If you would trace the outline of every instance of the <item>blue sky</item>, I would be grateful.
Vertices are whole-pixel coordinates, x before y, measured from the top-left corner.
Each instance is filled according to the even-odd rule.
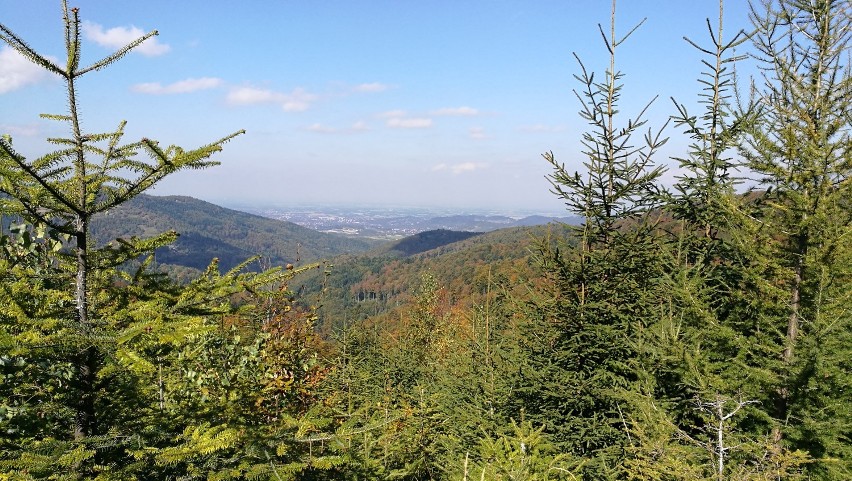
[[[224,164],[205,171],[181,173],[158,184],[153,194],[185,194],[226,205],[346,204],[553,212],[561,211],[561,202],[550,193],[546,176],[551,170],[540,154],[549,150],[572,170],[582,168],[578,142],[585,128],[572,89],[579,87],[573,51],[602,76],[607,58],[596,24],[609,22],[610,3],[604,0],[518,1],[219,1],[215,0],[73,1],[84,23],[84,65],[113,51],[141,32],[157,29],[161,35],[107,70],[83,77],[80,85],[83,128],[104,132],[126,119],[128,140],[147,137],[187,147],[204,144],[240,129],[247,130],[216,158]],[[630,115],[658,94],[649,116],[651,125],[661,125],[674,111],[669,96],[691,105],[696,101],[701,56],[681,38],[686,35],[706,45],[706,19],[718,16],[717,0],[620,1],[616,28],[623,33],[646,16],[647,20],[618,53],[617,68],[626,74],[623,111]],[[64,127],[38,118],[39,112],[60,113],[65,106],[63,85],[0,46],[0,133],[12,134],[17,150],[33,158],[49,149],[42,139],[63,134]],[[59,2],[0,0],[0,21],[42,53],[61,58],[63,34]],[[747,26],[746,0],[727,1],[725,16],[727,33]],[[670,145],[659,160],[683,153],[687,142],[679,131],[669,127]]]

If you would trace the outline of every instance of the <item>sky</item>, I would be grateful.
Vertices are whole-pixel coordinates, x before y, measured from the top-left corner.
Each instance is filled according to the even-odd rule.
[[[79,7],[83,36],[83,64],[92,63],[154,28],[159,34],[107,69],[85,75],[78,83],[83,128],[91,132],[109,131],[126,119],[128,142],[146,137],[188,148],[203,145],[239,130],[247,130],[214,158],[223,164],[203,171],[181,172],[160,182],[151,193],[158,195],[188,195],[223,205],[279,207],[325,204],[344,206],[435,207],[465,211],[564,212],[563,204],[551,191],[547,176],[552,170],[541,154],[551,152],[570,171],[582,169],[581,138],[587,126],[578,115],[579,103],[573,91],[582,86],[573,76],[580,71],[575,54],[601,79],[609,59],[598,29],[599,22],[608,29],[611,3],[604,0],[369,0],[288,1],[160,0],[132,1],[70,0],[69,7]],[[670,97],[694,106],[700,88],[701,56],[683,37],[708,45],[706,17],[717,23],[718,0],[621,0],[617,6],[616,30],[624,34],[645,17],[645,23],[617,50],[616,69],[625,74],[621,108],[631,116],[658,95],[648,112],[649,126],[661,127],[675,111]],[[17,150],[32,159],[50,150],[44,139],[68,134],[67,126],[39,118],[39,113],[64,113],[67,103],[63,84],[0,43],[0,134],[12,135]],[[0,0],[0,22],[40,52],[58,59],[64,55],[60,1]],[[689,141],[671,125],[664,131],[671,139],[657,162],[671,166],[664,180],[671,183],[678,171],[670,156],[682,155]],[[727,1],[724,30],[730,34],[748,26],[746,0]]]

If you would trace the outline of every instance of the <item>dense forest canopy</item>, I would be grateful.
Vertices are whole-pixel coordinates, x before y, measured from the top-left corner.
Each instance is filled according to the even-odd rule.
[[[578,55],[575,94],[587,129],[582,141],[583,170],[574,172],[549,151],[552,190],[582,224],[475,235],[435,231],[365,255],[327,263],[255,268],[253,258],[224,267],[214,258],[187,283],[176,282],[155,268],[154,253],[176,242],[179,232],[140,232],[109,242],[93,234],[94,224],[126,221],[117,217],[162,179],[181,170],[207,168],[236,132],[197,148],[162,145],[153,139],[125,140],[123,121],[112,132],[86,132],[78,119],[78,86],[158,33],[150,32],[101,60],[81,65],[80,12],[62,2],[66,57],[60,60],[40,54],[0,22],[0,40],[64,83],[68,110],[44,116],[67,127],[68,137],[49,140],[57,149],[34,159],[16,150],[11,135],[0,136],[0,214],[21,220],[0,235],[0,479],[132,480],[255,479],[549,480],[844,480],[852,478],[852,68],[852,4],[847,0],[754,0],[749,30],[730,33],[721,20],[707,21],[708,37],[695,40],[698,113],[687,99],[673,99],[672,131],[619,111],[628,76],[619,70],[623,45],[635,30],[616,28],[616,9],[600,30],[605,71],[592,72]],[[660,153],[668,135],[684,135],[691,143],[678,157],[675,184],[666,187]],[[758,73],[749,81],[735,76],[739,64]],[[297,290],[311,291],[319,300],[300,300]]]

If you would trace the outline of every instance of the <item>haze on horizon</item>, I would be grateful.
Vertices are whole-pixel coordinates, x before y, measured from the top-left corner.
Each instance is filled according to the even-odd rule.
[[[592,0],[560,1],[393,2],[381,1],[280,2],[268,0],[237,4],[205,1],[98,2],[94,0],[71,0],[69,6],[79,6],[85,35],[83,64],[109,54],[143,33],[156,28],[161,34],[106,71],[85,76],[80,86],[82,121],[89,131],[107,131],[127,119],[127,141],[147,137],[188,147],[205,144],[240,129],[248,130],[214,158],[223,164],[202,172],[184,172],[166,180],[152,192],[157,195],[187,195],[225,205],[357,205],[453,208],[458,210],[565,211],[545,179],[550,170],[540,154],[550,150],[571,169],[583,169],[579,141],[586,127],[578,115],[575,51],[589,69],[604,75],[606,53],[596,24],[608,24],[610,3]],[[649,112],[649,126],[660,127],[674,111],[669,95],[688,105],[696,102],[701,55],[681,38],[687,36],[706,46],[706,17],[716,20],[718,1],[698,0],[689,2],[621,1],[616,22],[622,34],[647,16],[647,21],[618,52],[618,69],[626,75],[622,109],[630,116],[656,95],[661,95]],[[12,134],[17,150],[32,159],[50,149],[43,139],[62,135],[64,126],[38,118],[39,113],[62,113],[66,100],[61,84],[4,46],[0,50],[0,134]],[[0,0],[0,21],[39,51],[63,57],[60,1],[24,2]],[[728,35],[748,25],[745,2],[729,2],[724,13]],[[687,141],[681,131],[668,127],[671,142],[659,160],[684,153]]]

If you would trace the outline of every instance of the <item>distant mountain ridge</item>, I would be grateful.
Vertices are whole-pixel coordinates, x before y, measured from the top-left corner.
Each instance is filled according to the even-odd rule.
[[[416,234],[391,243],[378,249],[379,254],[388,254],[395,257],[397,256],[406,257],[429,251],[440,247],[467,239],[482,234],[478,232],[456,231],[444,229],[437,229]]]
[[[456,230],[476,232],[486,232],[513,227],[524,227],[542,225],[552,222],[558,222],[570,224],[579,222],[574,217],[561,217],[534,215],[518,218],[501,215],[460,214],[458,215],[440,216],[432,218],[421,225],[432,230],[439,229]]]
[[[319,232],[290,222],[272,219],[226,208],[187,196],[162,196],[140,195],[115,209],[93,219],[91,231],[96,243],[103,244],[120,237],[148,237],[170,230],[176,230],[181,236],[173,245],[157,250],[156,257],[157,263],[204,269],[214,257],[218,258],[222,269],[230,269],[253,255],[261,254],[269,265],[282,265],[290,263],[310,262],[342,254],[364,252],[378,245],[378,241]]]
[[[340,233],[362,237],[390,240],[396,240],[426,231],[446,230],[483,233],[513,227],[523,227],[548,224],[552,222],[573,225],[578,224],[583,220],[575,216],[531,215],[520,217],[511,214],[483,213],[453,214],[431,213],[421,210],[382,208],[356,208],[326,207],[319,206],[306,208],[283,209],[277,208],[245,209],[263,216],[292,222],[321,232]]]

